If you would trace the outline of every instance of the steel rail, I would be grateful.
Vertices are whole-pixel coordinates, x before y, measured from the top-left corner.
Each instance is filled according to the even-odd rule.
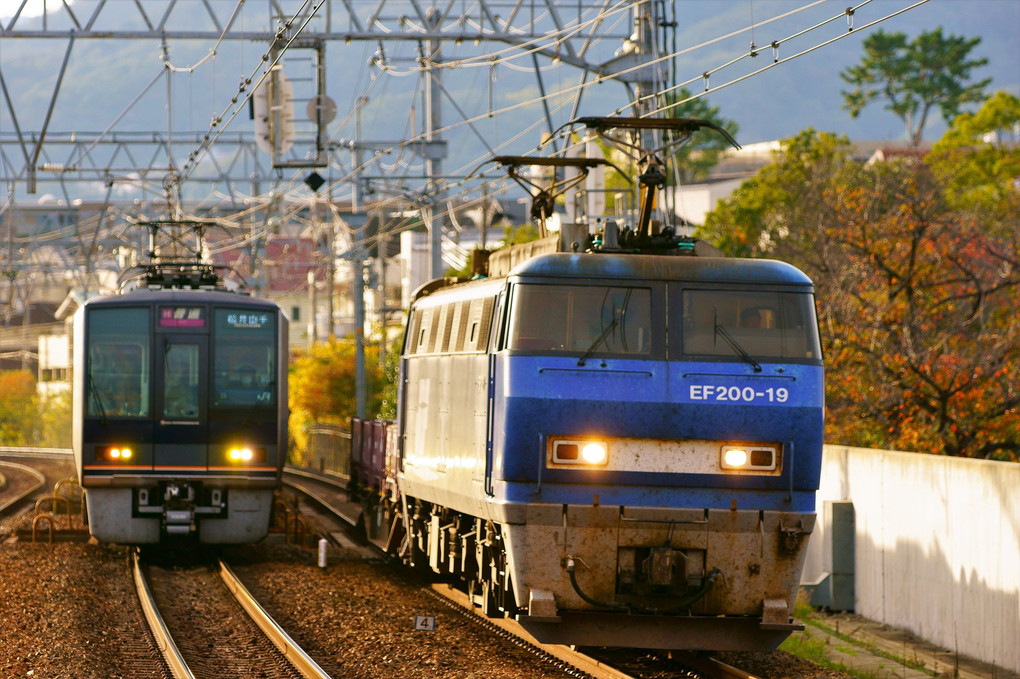
[[[169,667],[175,679],[195,679],[194,676],[172,638],[158,609],[140,565],[139,553],[137,547],[132,553],[132,561],[134,580],[144,614],[158,647]]]
[[[226,587],[256,625],[297,672],[307,679],[331,679],[329,675],[311,659],[272,618],[253,597],[225,562],[219,560],[220,576]],[[144,614],[157,645],[175,679],[196,679],[173,639],[159,611],[142,569],[138,549],[132,552],[133,575]]]
[[[248,591],[226,563],[219,560],[220,575],[227,588],[250,617],[284,657],[307,679],[330,679],[329,675],[306,653],[291,638],[273,619]]]
[[[67,448],[19,447],[8,447],[0,446],[0,456],[6,456],[27,457],[41,459],[65,459],[72,456],[72,450]]]
[[[27,473],[37,479],[37,483],[25,491],[7,501],[0,503],[0,515],[5,514],[9,509],[18,505],[31,495],[37,492],[46,485],[46,477],[40,472],[28,466],[6,461],[0,461],[0,465],[12,469]]]
[[[477,609],[466,594],[445,583],[434,583],[431,587],[433,592],[458,610],[484,625],[488,624],[523,641],[542,652],[559,660],[596,679],[635,679],[630,675],[598,660],[564,645],[544,644],[538,641],[514,620],[507,618],[490,618]]]

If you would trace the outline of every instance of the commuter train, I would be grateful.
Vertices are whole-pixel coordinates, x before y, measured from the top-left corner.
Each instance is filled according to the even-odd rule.
[[[224,290],[212,276],[195,274],[175,280],[158,274],[128,293],[91,298],[77,311],[74,320],[73,447],[79,482],[85,492],[89,532],[100,541],[130,544],[152,544],[179,538],[204,543],[246,543],[261,540],[267,533],[287,447],[287,318],[275,303]]]
[[[490,616],[513,616],[542,643],[696,650],[770,650],[799,626],[791,618],[809,535],[813,531],[823,438],[823,367],[811,280],[795,267],[778,261],[722,258],[707,244],[664,232],[638,249],[638,235],[614,233],[610,222],[605,233],[551,236],[552,252],[526,258],[507,252],[489,263],[489,277],[470,282],[439,279],[419,289],[411,305],[402,353],[399,410],[390,455],[355,453],[360,466],[384,465],[384,470],[353,469],[384,498],[377,511],[388,548],[412,564],[464,579],[477,604]],[[363,437],[377,451],[383,448],[374,437]]]

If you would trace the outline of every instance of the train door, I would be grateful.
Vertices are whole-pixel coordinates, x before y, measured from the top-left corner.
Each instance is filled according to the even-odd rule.
[[[157,470],[175,471],[183,473],[205,471],[207,464],[207,416],[208,372],[205,368],[208,364],[208,341],[206,336],[194,334],[158,334],[156,348],[156,367],[157,383],[156,406],[157,410],[155,438],[156,444],[155,465]]]

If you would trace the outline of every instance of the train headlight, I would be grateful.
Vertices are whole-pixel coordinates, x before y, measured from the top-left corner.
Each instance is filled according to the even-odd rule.
[[[720,467],[725,470],[748,471],[773,471],[777,469],[778,447],[774,446],[749,444],[739,444],[737,445],[726,445],[722,447],[720,457]]]
[[[601,442],[589,442],[582,447],[581,452],[581,456],[586,463],[594,465],[601,465],[605,463],[608,457],[606,445]]]
[[[101,451],[99,457],[108,462],[127,462],[131,460],[133,456],[133,451],[130,447],[124,446],[109,446]]]
[[[265,448],[240,445],[231,447],[227,451],[227,457],[229,462],[236,464],[247,464],[257,462],[263,462],[265,459]]]
[[[723,468],[743,468],[747,465],[748,459],[747,451],[741,448],[725,448],[723,451]]]
[[[253,456],[253,452],[250,448],[245,447],[241,448],[234,448],[229,451],[229,456],[232,461],[241,462],[250,462]]]
[[[107,462],[126,462],[132,459],[135,454],[129,447],[123,446],[111,446],[102,453]]]
[[[587,466],[606,466],[608,462],[608,442],[597,440],[553,440],[552,445],[552,462],[556,464]]]

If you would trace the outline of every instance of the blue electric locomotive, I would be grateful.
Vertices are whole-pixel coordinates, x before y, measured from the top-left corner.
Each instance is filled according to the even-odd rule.
[[[474,582],[480,605],[492,615],[513,615],[542,642],[680,649],[772,649],[795,628],[790,619],[814,514],[822,445],[823,373],[811,281],[794,267],[776,261],[670,256],[559,253],[539,256],[518,265],[505,277],[452,285],[436,283],[423,290],[412,304],[404,350],[399,439],[400,529],[408,535],[409,559]]]
[[[258,541],[266,535],[287,449],[287,318],[275,303],[224,290],[215,276],[200,268],[191,274],[150,272],[146,283],[127,293],[89,299],[74,317],[73,446],[79,481],[85,492],[90,533],[101,541],[131,544],[159,543],[170,538],[187,538],[204,543],[242,543]]]
[[[591,118],[577,120],[640,161],[641,210],[635,229],[619,229],[612,220],[591,234],[586,224],[565,224],[558,235],[491,254],[479,281],[436,280],[420,288],[411,304],[402,355],[397,444],[383,503],[391,519],[386,545],[406,561],[465,579],[476,602],[490,615],[512,615],[540,641],[561,644],[695,650],[773,650],[797,626],[791,617],[809,537],[813,529],[823,441],[823,365],[811,282],[799,269],[778,261],[724,258],[719,250],[653,221],[655,192],[665,185],[665,165],[641,140],[662,132],[666,147],[680,143],[705,126],[726,133],[707,121],[687,119]],[[534,219],[543,221],[565,181],[545,188],[522,181],[535,197]],[[604,160],[551,159],[544,164],[584,174]],[[512,168],[540,161],[508,156],[493,159]]]

